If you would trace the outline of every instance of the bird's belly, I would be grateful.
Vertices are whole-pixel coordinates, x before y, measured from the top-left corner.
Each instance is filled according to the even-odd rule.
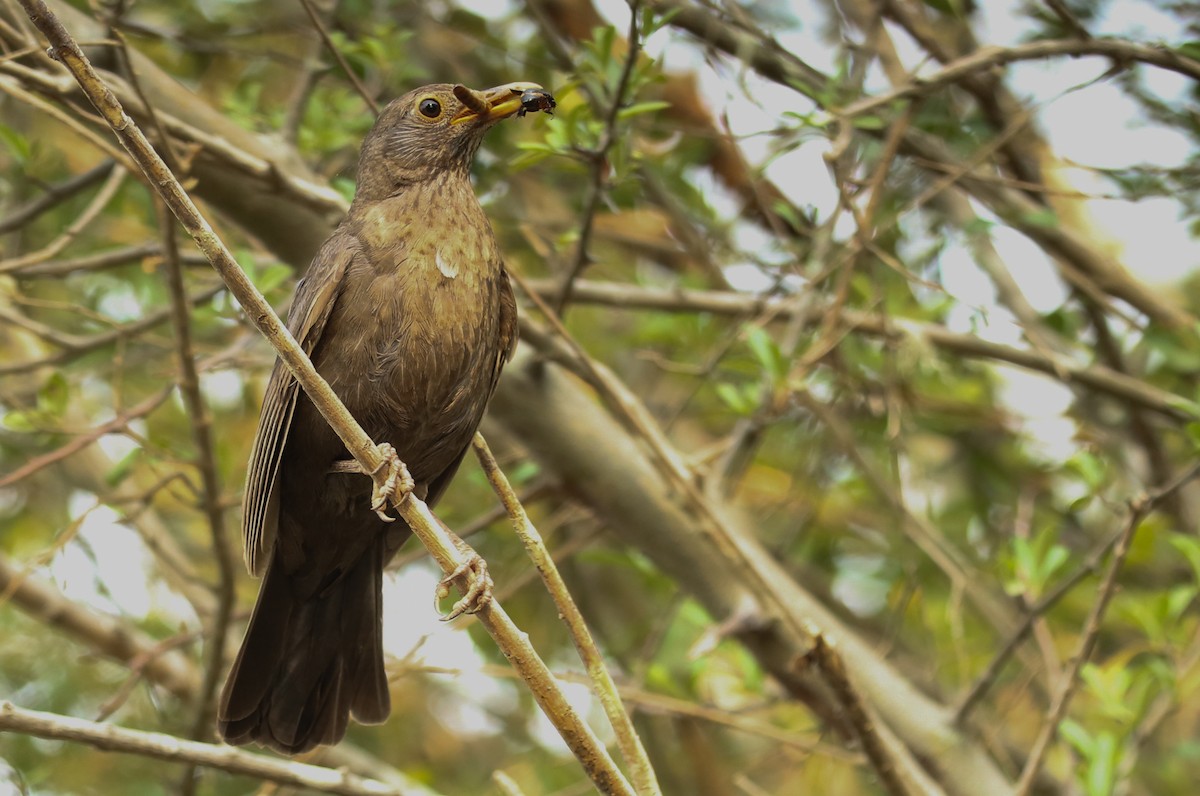
[[[485,409],[498,356],[498,312],[480,312],[478,297],[456,311],[416,315],[414,320],[399,324],[379,323],[350,350],[338,348],[342,360],[328,369],[338,375],[331,385],[374,441],[392,443],[418,482],[434,478],[452,464],[469,441]],[[473,305],[475,312],[463,312]]]

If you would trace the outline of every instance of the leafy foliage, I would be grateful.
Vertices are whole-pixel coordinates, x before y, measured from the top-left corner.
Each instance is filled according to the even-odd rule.
[[[853,633],[914,692],[940,706],[910,722],[1015,780],[1062,682],[1078,684],[1042,767],[1046,792],[1185,792],[1199,775],[1196,632],[1200,566],[1195,485],[1162,494],[1139,524],[1089,658],[1072,679],[1070,665],[1132,501],[1187,471],[1200,446],[1200,331],[1193,267],[1176,287],[1147,291],[1184,320],[1167,323],[1136,300],[1150,274],[1093,265],[1124,262],[1127,246],[1091,216],[1093,193],[1106,202],[1164,201],[1193,239],[1198,229],[1196,117],[1145,63],[1106,63],[1092,78],[1129,102],[1107,123],[1155,128],[1186,152],[1172,164],[1137,153],[1095,167],[1083,193],[1065,180],[1072,154],[1054,151],[1055,131],[1008,123],[1087,87],[1025,101],[995,68],[845,120],[838,110],[971,52],[986,32],[984,11],[967,2],[901,2],[878,36],[908,27],[922,57],[899,54],[854,26],[853,8],[756,3],[720,17],[710,4],[654,3],[638,11],[638,54],[630,61],[627,19],[607,19],[579,0],[480,11],[479,4],[344,1],[323,11],[333,44],[372,97],[382,103],[419,83],[452,78],[477,87],[534,79],[554,90],[557,111],[498,125],[475,164],[475,180],[511,270],[536,283],[553,304],[576,263],[583,269],[562,317],[583,351],[618,375],[678,449],[696,484],[789,579],[779,593],[800,588],[830,612],[829,637]],[[94,207],[112,178],[102,175],[2,233],[0,257],[0,554],[199,674],[208,663],[217,570],[200,469],[213,467],[230,529],[271,355],[201,259],[185,246],[188,317],[214,444],[213,461],[199,459],[196,423],[173,388],[180,374],[158,215],[147,187],[129,177]],[[696,585],[673,578],[651,547],[625,545],[570,481],[498,424],[487,430],[536,523],[562,554],[566,578],[631,698],[665,793],[884,793],[874,769],[810,701],[787,688],[739,617],[711,616]],[[212,137],[179,135],[170,146],[254,285],[284,309],[303,265],[265,244],[270,208],[235,213],[228,195],[268,185],[275,205],[334,219],[334,199],[297,195],[281,175],[351,196],[357,145],[372,123],[369,107],[316,35],[299,5],[240,0],[187,4],[149,0],[107,9],[94,41],[114,26],[154,68],[188,86],[181,100],[139,74],[158,109]],[[584,776],[548,737],[529,694],[503,676],[504,658],[480,631],[435,632],[426,605],[433,578],[408,548],[389,587],[394,718],[383,727],[351,727],[353,744],[442,793],[486,793],[501,769],[530,794],[579,790]],[[19,578],[0,588],[0,692],[23,706],[187,736],[196,706],[77,631],[59,632],[21,600]],[[453,528],[487,528],[471,540],[488,560],[505,606],[557,670],[581,668],[555,610],[539,589],[482,476],[468,464],[437,513]],[[104,162],[107,155],[38,107],[7,93],[0,101],[0,220]],[[0,755],[38,793],[175,792],[176,766],[9,734]],[[1091,5],[1027,3],[1013,12],[1025,40],[1064,39],[1112,20]],[[963,724],[939,723],[971,692],[1020,621],[1037,609],[1030,633],[987,683]],[[277,162],[265,177],[212,144],[222,131],[235,150],[247,130]],[[189,787],[206,794],[247,793],[248,780],[208,771]],[[18,66],[43,68],[30,53],[0,61],[0,79],[20,80]],[[248,607],[255,585],[238,574],[238,606]],[[1165,43],[1195,66],[1195,41]],[[590,290],[593,279],[621,289],[615,299]],[[121,75],[107,45],[92,58]],[[82,115],[70,98],[49,96],[68,115]],[[1134,15],[1142,4],[1115,0],[1105,6]],[[594,727],[602,714],[581,695]]]

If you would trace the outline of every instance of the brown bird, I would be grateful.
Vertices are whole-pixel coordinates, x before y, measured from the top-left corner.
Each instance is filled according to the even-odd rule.
[[[426,85],[386,106],[361,147],[356,194],[347,216],[319,251],[297,289],[287,325],[325,379],[374,441],[391,443],[413,477],[415,494],[432,504],[443,494],[463,457],[516,340],[516,304],[492,231],[469,180],[469,167],[487,129],[521,110],[546,109],[533,98],[550,95],[535,84],[515,83],[481,92],[450,84]],[[372,508],[372,481],[346,472],[348,451],[278,360],[267,386],[251,456],[243,504],[243,529],[247,567],[264,580],[246,634],[221,696],[217,722],[222,738],[233,745],[255,742],[289,755],[341,740],[350,715],[367,724],[384,722],[391,709],[381,639],[381,589],[383,568],[411,532],[403,520],[388,522]]]

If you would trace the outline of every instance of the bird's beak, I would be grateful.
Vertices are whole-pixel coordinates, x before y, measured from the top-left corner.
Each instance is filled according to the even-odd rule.
[[[515,82],[480,91],[474,90],[462,85],[456,85],[453,89],[454,96],[463,104],[463,109],[451,120],[451,124],[458,124],[480,120],[492,122],[506,118],[522,110],[522,97],[528,91],[535,91],[550,96],[540,85],[530,82]]]

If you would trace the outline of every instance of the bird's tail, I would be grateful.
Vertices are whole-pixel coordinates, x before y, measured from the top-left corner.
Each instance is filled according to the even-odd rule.
[[[350,713],[362,724],[383,723],[391,708],[383,662],[381,618],[382,544],[374,544],[348,572],[306,600],[293,594],[293,582],[275,557],[269,565],[243,643],[222,692],[218,714],[218,733],[230,744],[257,743],[293,756],[321,744],[335,744],[343,738]]]

